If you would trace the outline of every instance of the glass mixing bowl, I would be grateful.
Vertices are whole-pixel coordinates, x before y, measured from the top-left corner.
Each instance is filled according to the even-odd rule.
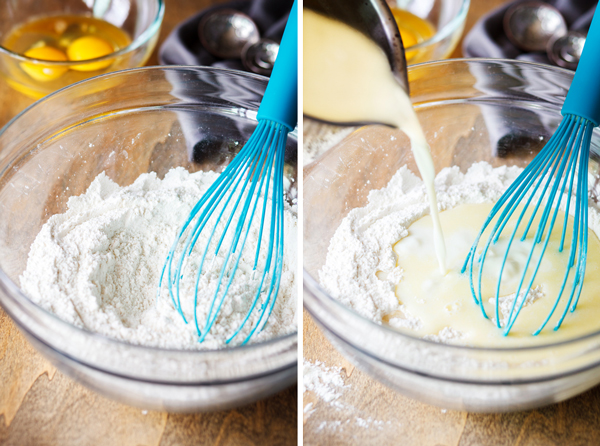
[[[408,66],[409,65],[448,58],[456,47],[462,35],[471,0],[388,0],[389,5],[409,12],[420,18],[429,21],[435,28],[435,34],[422,42],[406,47],[405,53]]]
[[[222,170],[250,136],[257,123],[256,112],[268,81],[265,77],[222,69],[183,67],[151,67],[124,71],[100,76],[63,89],[35,103],[11,121],[0,133],[0,303],[29,341],[64,373],[102,394],[126,403],[149,409],[173,411],[216,410],[240,405],[272,394],[294,383],[297,375],[297,333],[253,345],[208,351],[182,351],[143,347],[120,342],[74,327],[34,304],[19,289],[19,276],[25,268],[29,247],[43,224],[51,215],[65,211],[67,198],[83,193],[94,178],[103,171],[121,186],[131,184],[142,172],[155,171],[161,178],[171,167],[182,166],[189,170]],[[292,132],[287,142],[285,175],[292,180],[296,177],[296,132]],[[296,198],[295,181],[290,181],[287,197],[292,201]]]
[[[164,0],[46,0],[41,2],[37,0],[21,0],[17,1],[0,1],[0,67],[0,76],[4,78],[12,88],[30,97],[37,99],[68,85],[103,73],[142,66],[150,56],[156,44],[164,13]],[[15,26],[19,26],[33,19],[61,14],[82,15],[102,19],[122,30],[130,37],[131,43],[118,51],[102,57],[79,62],[59,62],[43,61],[15,53],[2,45]],[[104,68],[92,71],[81,71],[77,69],[69,69],[55,79],[38,81],[28,75],[23,68],[25,64],[50,68],[61,67],[69,68],[86,65],[98,61]]]
[[[350,210],[366,204],[369,191],[384,188],[399,167],[406,165],[418,175],[408,139],[401,133],[382,126],[361,127],[304,169],[303,198],[304,214],[304,305],[333,344],[355,365],[381,382],[413,398],[442,407],[470,411],[492,412],[522,410],[560,401],[582,392],[600,382],[600,331],[566,342],[534,347],[497,349],[454,346],[423,340],[367,320],[331,297],[318,283],[318,272],[324,264],[330,239],[342,220]],[[561,120],[560,110],[573,76],[573,72],[549,66],[506,60],[465,59],[426,63],[408,68],[412,100],[430,146],[436,170],[457,165],[464,172],[473,162],[486,161],[494,166],[509,165],[525,166],[549,138]],[[600,134],[596,131],[593,136],[589,171],[598,172]],[[598,197],[590,197],[590,203],[597,207]]]

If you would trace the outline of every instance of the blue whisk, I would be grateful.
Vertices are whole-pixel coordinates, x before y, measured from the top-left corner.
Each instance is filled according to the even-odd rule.
[[[516,224],[508,240],[508,246],[503,258],[495,294],[496,325],[502,329],[499,314],[499,296],[504,268],[516,233],[530,205],[533,209],[520,241],[525,239],[539,210],[543,209],[528,257],[507,319],[504,324],[504,335],[508,335],[522,309],[537,273],[550,238],[561,202],[565,202],[566,209],[559,250],[563,251],[571,198],[575,198],[574,218],[568,266],[564,274],[560,291],[550,312],[533,335],[539,334],[550,320],[567,288],[568,278],[572,276],[572,283],[566,304],[554,330],[560,327],[568,311],[575,311],[583,287],[586,265],[588,234],[588,165],[590,145],[593,129],[600,124],[600,82],[597,77],[600,72],[600,12],[596,11],[590,28],[579,64],[562,109],[563,118],[557,130],[541,151],[505,192],[492,209],[472,247],[462,268],[463,273],[468,270],[473,297],[486,318],[481,290],[482,272],[489,247],[498,240],[508,221],[519,206]],[[477,247],[484,232],[497,215],[498,217],[480,255],[477,255]],[[531,262],[536,245],[540,245],[540,256],[537,262]],[[474,264],[478,265],[477,276],[474,281]],[[525,280],[530,267],[530,276]]]
[[[284,33],[274,68],[257,115],[258,125],[243,148],[193,208],[168,253],[160,278],[158,290],[159,296],[165,274],[171,299],[182,318],[187,323],[181,306],[180,284],[186,259],[194,249],[202,231],[208,231],[208,239],[202,253],[196,275],[194,298],[194,321],[200,343],[204,340],[215,323],[235,276],[254,218],[260,218],[258,241],[254,255],[253,279],[256,288],[252,302],[242,322],[233,332],[226,342],[228,343],[238,335],[248,321],[257,304],[261,300],[260,316],[242,343],[247,343],[256,331],[264,327],[273,309],[279,289],[283,263],[284,227],[284,207],[283,174],[285,149],[288,133],[295,128],[297,120],[297,7],[294,1]],[[224,256],[215,291],[211,301],[205,322],[201,328],[197,317],[198,289],[202,275],[207,264],[214,262],[222,248]],[[259,260],[261,249],[266,249],[266,257],[263,265]],[[213,255],[212,261],[206,258],[209,252]],[[260,207],[258,203],[260,196],[264,198]]]

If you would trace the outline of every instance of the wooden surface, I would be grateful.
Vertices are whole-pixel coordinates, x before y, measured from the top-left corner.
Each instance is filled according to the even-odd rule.
[[[0,445],[12,446],[47,445],[165,446],[172,445],[277,445],[297,444],[297,386],[292,387],[270,398],[236,410],[204,414],[184,415],[145,411],[111,401],[76,383],[59,372],[28,344],[5,313],[0,308]],[[206,7],[224,1],[198,0],[166,0],[166,10],[158,46],[177,23]],[[10,89],[4,81],[0,81],[0,127],[33,101]],[[157,64],[156,49],[148,64]]]
[[[345,389],[335,388],[340,395],[334,405],[324,402],[311,392],[304,392],[304,405],[311,403],[313,412],[304,414],[304,444],[308,446],[365,445],[444,446],[579,446],[600,444],[600,387],[595,388],[575,398],[537,410],[504,414],[476,414],[447,410],[425,404],[398,394],[356,369],[332,347],[305,311],[304,318],[304,358],[312,363],[318,360],[327,365],[341,367]]]
[[[342,368],[342,377],[346,388],[336,390],[341,394],[335,405],[324,402],[311,392],[303,393],[303,405],[311,404],[304,415],[304,444],[313,446],[320,445],[337,445],[396,444],[406,446],[438,446],[513,445],[517,446],[578,445],[600,445],[600,386],[562,403],[531,411],[506,414],[485,415],[447,410],[427,405],[405,397],[391,390],[355,368],[339,353],[329,343],[305,311],[304,318],[304,358],[311,362],[320,361],[329,367],[336,366]],[[502,4],[507,0],[472,0],[467,20],[465,33],[469,30],[480,16]],[[451,57],[462,57],[460,44]]]

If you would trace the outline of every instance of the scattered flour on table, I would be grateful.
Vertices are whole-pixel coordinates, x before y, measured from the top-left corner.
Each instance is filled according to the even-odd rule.
[[[405,166],[398,170],[385,188],[371,191],[368,196],[368,205],[351,210],[343,220],[330,241],[325,264],[319,272],[320,282],[331,295],[366,318],[381,324],[383,315],[396,314],[401,316],[390,319],[389,324],[396,328],[419,329],[421,321],[410,314],[404,306],[399,303],[395,293],[395,287],[402,277],[402,269],[396,265],[396,256],[391,247],[399,240],[408,235],[408,227],[415,221],[430,212],[423,182]],[[495,203],[523,169],[516,167],[493,167],[487,163],[481,162],[472,165],[465,174],[457,167],[445,168],[436,176],[435,183],[439,209],[444,211],[462,204]],[[457,342],[462,334],[448,327],[436,335],[428,336],[432,340],[443,342]],[[500,301],[502,317],[506,317],[514,300],[514,296],[507,296]],[[589,214],[589,227],[597,233],[600,226],[599,214],[595,210]],[[542,289],[535,289],[528,294],[525,305],[530,304],[543,295]],[[388,276],[382,280],[376,274],[381,271]]]
[[[311,391],[319,398],[323,401],[335,405],[336,400],[340,398],[344,389],[351,386],[345,385],[341,374],[343,370],[339,367],[328,367],[319,361],[312,363],[304,359],[303,368],[303,392]]]
[[[177,232],[194,205],[219,175],[213,172],[188,173],[184,168],[176,168],[167,173],[162,181],[153,173],[142,174],[133,184],[122,188],[102,173],[92,183],[84,195],[69,198],[66,213],[52,216],[42,228],[31,247],[26,269],[20,278],[22,289],[34,302],[71,324],[113,338],[135,344],[167,348],[190,349],[206,349],[221,348],[243,320],[254,297],[255,288],[251,285],[254,254],[259,236],[259,219],[255,218],[246,243],[250,248],[244,252],[239,267],[215,324],[203,343],[199,343],[193,319],[195,274],[184,274],[181,284],[182,309],[189,323],[185,324],[172,303],[165,283],[157,300],[157,287],[165,258]],[[297,219],[294,210],[286,202],[284,216],[284,254],[280,290],[271,316],[263,331],[253,336],[252,342],[264,340],[295,331],[297,293],[295,284]],[[216,287],[219,269],[211,268],[201,279],[198,296],[197,315],[202,329],[208,310],[208,305]],[[231,344],[240,343],[259,320],[260,300],[244,328]],[[199,249],[195,249],[188,261],[190,271],[195,271],[199,263]],[[204,246],[208,231],[203,231],[197,245]],[[261,262],[265,262],[265,249],[261,249]]]
[[[339,401],[347,389],[351,388],[351,384],[345,384],[342,375],[342,368],[337,366],[329,367],[319,361],[311,362],[305,359],[303,363],[303,392],[313,392],[320,400],[316,403],[310,402],[305,405],[303,411],[305,419],[318,410],[321,404],[335,409],[345,420],[322,420],[323,415],[319,416],[320,420],[315,432],[328,431],[343,431],[346,426],[354,425],[362,428],[382,430],[386,424],[390,425],[392,421],[377,420],[367,415],[360,409]]]

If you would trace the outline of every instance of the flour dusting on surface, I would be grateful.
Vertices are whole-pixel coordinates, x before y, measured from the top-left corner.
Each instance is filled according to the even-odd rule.
[[[312,362],[304,358],[303,367],[303,392],[307,401],[306,392],[312,392],[319,400],[309,402],[304,405],[303,413],[305,421],[315,412],[322,411],[315,416],[317,424],[314,432],[343,432],[347,428],[358,427],[368,429],[383,430],[386,425],[391,425],[392,421],[378,420],[366,414],[364,409],[360,407],[354,407],[350,402],[341,402],[353,393],[349,390],[352,386],[346,383],[342,375],[342,367],[336,366],[327,366],[319,361]],[[334,415],[343,419],[322,419]],[[334,409],[336,412],[327,412],[329,408]]]
[[[304,359],[303,368],[303,393],[309,391],[313,392],[318,398],[327,403],[331,403],[335,406],[335,401],[339,399],[342,394],[343,390],[351,386],[345,385],[341,374],[343,370],[339,367],[328,367],[319,361],[312,363]]]

